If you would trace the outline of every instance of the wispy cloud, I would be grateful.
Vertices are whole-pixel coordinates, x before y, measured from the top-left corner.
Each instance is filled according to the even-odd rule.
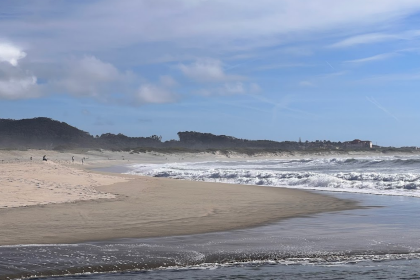
[[[256,67],[255,70],[256,71],[262,71],[275,69],[288,68],[308,67],[314,66],[312,64],[300,63],[277,63],[275,64],[270,64]]]
[[[295,115],[295,117],[303,118],[311,118],[318,117],[318,115],[312,113],[307,111],[296,109],[291,107],[291,103],[292,104],[296,102],[293,98],[292,96],[288,95],[282,97],[280,101],[275,101],[260,95],[249,95],[252,97],[260,101],[261,102],[269,104],[273,106],[272,111],[272,119],[273,123],[277,118],[279,110],[286,111],[296,114]]]
[[[396,40],[410,40],[420,36],[420,30],[410,30],[397,33],[371,33],[359,35],[351,37],[345,39],[328,46],[328,47],[333,48],[344,48],[349,47],[366,44],[380,43],[381,42]]]
[[[389,110],[388,110],[380,104],[377,100],[372,97],[370,97],[366,96],[366,99],[375,106],[379,109],[386,113],[389,116],[393,118],[398,121],[400,120],[396,117],[396,116],[389,112]]]
[[[372,33],[368,34],[365,34],[351,37],[338,42],[333,44],[328,47],[333,48],[342,48],[349,47],[357,45],[365,44],[369,44],[381,42],[386,41],[393,40],[401,38],[402,37],[396,36],[398,35],[379,33]]]
[[[394,57],[398,54],[394,53],[383,53],[385,54],[380,54],[368,57],[352,60],[344,61],[344,63],[359,64],[365,63],[368,62],[384,60]]]
[[[245,78],[237,75],[226,74],[223,68],[223,64],[220,60],[212,59],[208,59],[203,59],[197,60],[190,64],[180,64],[178,67],[184,75],[196,81],[201,82],[225,82],[242,80]]]
[[[327,65],[334,71],[336,71],[336,69],[327,61],[326,60]]]
[[[213,96],[217,95],[222,96],[232,95],[245,94],[256,94],[260,92],[261,88],[258,84],[254,83],[232,82],[228,82],[216,87],[212,87],[198,90],[196,93],[199,95],[206,96]]]
[[[324,74],[316,75],[312,77],[308,77],[307,79],[300,81],[298,85],[302,87],[317,87],[320,85],[325,84],[326,81],[330,81],[335,78],[347,74],[347,72],[345,71],[338,71],[340,72],[335,72]]]
[[[415,72],[411,73],[397,73],[393,74],[377,75],[362,79],[358,81],[364,83],[369,82],[380,82],[380,83],[384,82],[405,81],[420,81],[420,72]]]
[[[318,34],[340,34],[344,30],[353,31],[356,27],[362,29],[379,24],[385,24],[416,13],[420,10],[420,2],[415,0],[341,0],[338,5],[336,0],[313,0],[309,2],[304,0],[261,0],[257,2],[252,1],[245,4],[242,0],[212,1],[162,0],[160,6],[145,0],[130,0],[122,1],[105,0],[101,1],[69,1],[61,2],[51,1],[46,4],[34,4],[30,1],[20,4],[13,5],[15,1],[0,2],[0,9],[15,12],[13,17],[2,19],[0,26],[3,36],[12,40],[25,34],[30,34],[31,40],[39,49],[39,53],[45,57],[75,51],[83,53],[89,50],[114,50],[120,47],[135,46],[137,54],[142,43],[165,43],[165,48],[148,48],[155,54],[177,54],[171,50],[175,48],[186,50],[193,56],[193,49],[217,52],[241,48],[248,49],[259,49],[316,38]],[[362,42],[383,40],[390,35],[378,33],[336,44],[343,46]],[[34,9],[41,20],[33,20],[28,24]],[[130,60],[134,52],[128,52],[126,57]],[[299,54],[306,51],[296,49]],[[143,57],[150,57],[149,51]],[[18,14],[20,21],[15,21]],[[56,40],[51,43],[52,36]]]
[[[301,81],[300,83],[299,81],[299,86],[306,87],[316,87],[315,83],[308,81]]]
[[[223,62],[228,56],[254,53],[261,57],[266,52],[278,52],[283,57],[302,57],[317,54],[317,47],[324,38],[364,30],[373,30],[375,26],[398,22],[420,10],[420,2],[416,0],[341,0],[339,4],[334,0],[267,0],[245,3],[241,0],[219,1],[163,0],[160,4],[145,0],[132,0],[120,1],[105,0],[101,1],[72,1],[40,3],[34,4],[32,0],[20,5],[11,0],[0,4],[0,9],[6,10],[12,15],[0,21],[1,36],[14,44],[0,43],[0,63],[15,67],[26,64],[31,67],[23,69],[19,75],[9,79],[0,78],[2,92],[19,92],[14,97],[28,98],[40,79],[47,84],[56,86],[53,90],[43,87],[50,93],[66,93],[73,96],[106,99],[111,95],[122,91],[125,98],[142,97],[136,100],[157,102],[174,100],[175,93],[169,88],[175,85],[174,79],[162,77],[160,82],[155,82],[164,74],[162,68],[148,71],[145,76],[152,81],[142,79],[139,65],[152,61],[175,64],[184,76],[199,83],[217,83],[213,88],[218,87],[232,93],[247,92],[246,77],[237,75],[231,70],[243,65],[240,61],[229,68]],[[364,34],[345,39],[332,45],[336,48],[403,38],[414,38],[419,35],[417,29],[398,34],[389,32]],[[306,63],[286,63],[279,57],[268,61],[268,65],[251,65],[259,70],[292,67],[306,67]],[[61,73],[40,76],[39,72],[55,72],[57,69]],[[32,20],[33,10],[41,20]],[[32,62],[46,60],[54,62],[37,64]],[[169,98],[152,98],[152,90],[157,96]],[[313,80],[302,77],[296,80],[308,80],[314,84]],[[201,57],[211,57],[220,59],[196,59]],[[124,69],[135,69],[133,74]],[[242,48],[245,52],[234,52]],[[7,94],[0,94],[1,99]]]

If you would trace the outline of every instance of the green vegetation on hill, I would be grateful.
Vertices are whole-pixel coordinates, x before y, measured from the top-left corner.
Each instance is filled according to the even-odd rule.
[[[414,152],[415,147],[394,148],[390,147],[386,148],[374,146],[374,148],[349,146],[348,142],[314,141],[299,142],[289,141],[278,142],[269,140],[253,140],[241,139],[230,136],[188,131],[178,133],[179,140],[162,141],[160,136],[154,135],[147,137],[131,137],[121,134],[106,133],[95,137],[86,132],[62,122],[42,117],[18,120],[0,119],[0,149],[44,149],[67,150],[79,148],[98,149],[123,150],[138,153],[154,151],[164,153],[197,152],[220,153],[229,156],[230,153],[238,153],[252,155],[266,153],[280,153],[298,151],[304,151],[308,153],[316,153],[326,151],[344,152],[354,150],[366,150],[382,152]]]

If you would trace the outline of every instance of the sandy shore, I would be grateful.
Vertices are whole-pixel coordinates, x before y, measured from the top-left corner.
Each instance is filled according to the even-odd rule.
[[[119,154],[108,152],[95,152],[75,155],[75,163],[71,162],[72,153],[59,153],[48,151],[49,161],[45,162],[41,160],[46,151],[1,151],[0,156],[0,241],[0,245],[25,244],[69,243],[120,238],[134,238],[192,234],[237,229],[255,226],[283,219],[328,211],[336,211],[358,207],[355,202],[341,200],[325,195],[298,190],[252,186],[183,181],[168,179],[106,174],[84,170],[80,167],[94,167],[126,163],[130,160],[148,162],[174,160],[194,160],[179,158],[180,156],[144,155]],[[80,158],[85,158],[83,166]]]

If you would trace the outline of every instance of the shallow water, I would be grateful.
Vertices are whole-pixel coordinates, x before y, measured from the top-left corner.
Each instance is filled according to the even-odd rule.
[[[384,262],[368,261],[355,264],[319,265],[290,265],[268,264],[242,264],[227,266],[200,268],[178,269],[170,269],[150,271],[120,273],[76,276],[69,277],[66,279],[96,279],[100,280],[117,279],[121,280],[144,279],[154,280],[171,279],[253,279],[260,279],[264,280],[273,279],[288,279],[292,280],[313,279],[371,279],[420,279],[420,262],[411,260],[400,260],[396,261],[388,261]]]
[[[116,271],[120,273],[88,274],[71,278],[96,279],[224,279],[326,279],[363,279],[400,278],[414,279],[419,276],[420,252],[420,216],[418,212],[420,205],[420,199],[413,197],[382,196],[345,193],[333,193],[337,197],[359,200],[363,206],[374,206],[369,208],[322,214],[307,217],[295,218],[256,228],[217,233],[159,238],[116,240],[112,242],[97,242],[69,245],[33,246],[0,246],[0,275],[12,274],[41,275],[60,275],[87,272]],[[136,272],[121,272],[134,269],[141,270]]]

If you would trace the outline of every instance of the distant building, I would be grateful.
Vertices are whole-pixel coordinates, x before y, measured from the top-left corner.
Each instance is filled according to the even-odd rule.
[[[350,148],[372,148],[372,141],[363,141],[358,139],[354,139],[356,140],[345,142],[344,141],[345,147]]]

